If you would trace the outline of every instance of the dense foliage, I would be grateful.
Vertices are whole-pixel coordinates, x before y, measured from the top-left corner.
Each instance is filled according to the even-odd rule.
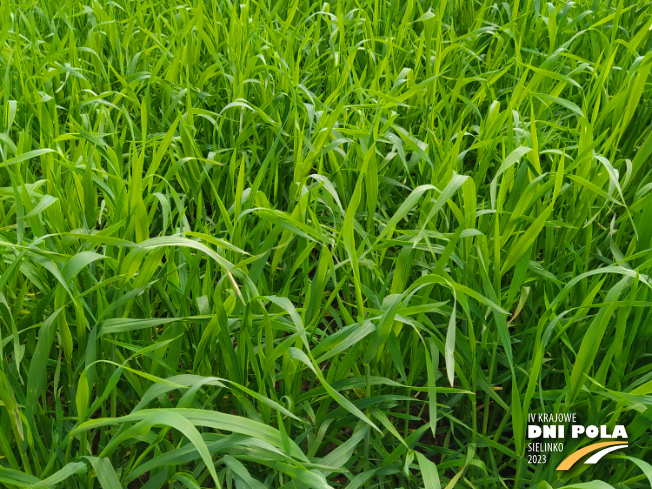
[[[652,483],[652,338],[650,269],[652,265],[652,4],[640,1],[332,0],[256,0],[28,1],[2,0],[0,18],[0,486],[11,488],[335,488],[649,488]],[[528,413],[576,413],[584,423],[627,426],[629,447],[593,464],[557,473],[561,452],[540,465],[527,463],[525,434]],[[566,453],[593,440],[567,440]]]

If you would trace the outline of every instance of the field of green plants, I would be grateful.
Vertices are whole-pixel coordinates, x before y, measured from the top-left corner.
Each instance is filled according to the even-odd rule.
[[[0,486],[8,488],[120,489],[495,488],[649,489],[652,484],[652,141],[652,3],[641,0],[509,0],[276,0],[141,0],[1,0],[0,11]],[[592,465],[579,463],[570,471],[554,470],[568,453],[597,440],[567,438],[564,451],[539,464],[528,461],[526,430],[530,413],[575,413],[583,424],[626,426],[629,446]]]

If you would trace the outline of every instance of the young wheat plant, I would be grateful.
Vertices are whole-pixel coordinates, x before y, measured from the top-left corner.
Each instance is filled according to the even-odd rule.
[[[649,489],[652,484],[652,82],[652,3],[632,0],[521,1],[463,0],[140,0],[0,0],[0,486],[8,488],[127,489],[235,488],[240,489],[374,488],[477,489]],[[564,449],[532,462],[527,430],[531,414],[574,414],[582,425],[625,426],[628,446],[595,463],[556,470],[566,455],[597,440],[584,436],[563,439]]]

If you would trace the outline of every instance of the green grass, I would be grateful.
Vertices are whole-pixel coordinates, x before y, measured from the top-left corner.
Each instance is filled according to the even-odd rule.
[[[575,2],[447,0],[241,1],[1,1],[0,18],[0,485],[9,488],[327,488],[649,488],[652,483],[652,283],[649,274],[652,263],[652,6],[645,2],[616,0]],[[528,413],[575,412],[584,423],[627,426],[629,447],[591,465],[556,473],[564,454],[553,454],[547,464],[527,464],[525,431]],[[592,440],[568,440],[566,453]]]

